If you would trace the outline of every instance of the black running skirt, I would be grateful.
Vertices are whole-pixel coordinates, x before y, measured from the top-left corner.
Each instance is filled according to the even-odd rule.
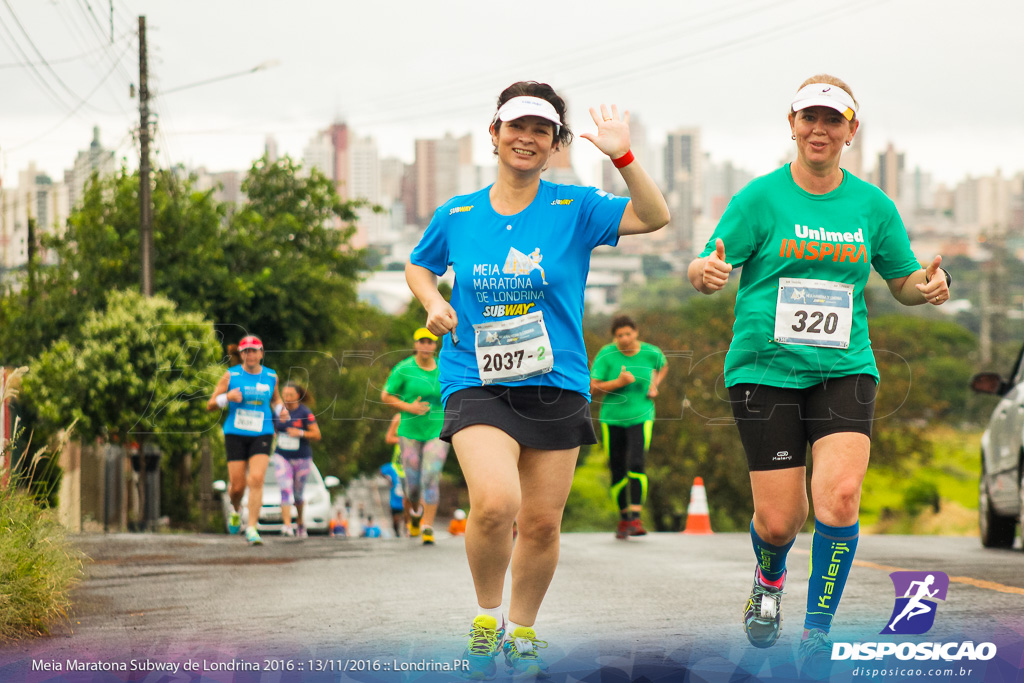
[[[591,418],[589,402],[580,393],[547,386],[521,386],[513,387],[492,385],[462,389],[452,394],[446,403],[445,416],[440,439],[450,443],[453,435],[464,428],[474,425],[489,425],[502,430],[522,446],[542,450],[565,450],[597,442]]]

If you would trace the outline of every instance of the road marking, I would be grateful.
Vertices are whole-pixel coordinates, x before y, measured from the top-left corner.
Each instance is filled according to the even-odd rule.
[[[951,583],[960,583],[980,588],[1009,594],[1024,595],[1024,588],[1009,586],[991,581],[975,579],[970,577],[950,576],[949,579]],[[889,572],[900,571],[915,571],[904,568],[886,565],[860,560],[854,560],[853,565],[860,566]],[[811,552],[800,550],[792,550],[791,553],[809,556]]]

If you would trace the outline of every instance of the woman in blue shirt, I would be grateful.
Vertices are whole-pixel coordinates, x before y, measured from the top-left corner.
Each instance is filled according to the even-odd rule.
[[[406,268],[407,283],[427,311],[427,329],[445,337],[440,357],[442,398],[446,411],[441,438],[452,442],[468,486],[472,513],[467,529],[466,547],[479,605],[465,656],[475,677],[486,678],[495,673],[494,657],[501,648],[510,673],[537,674],[547,669],[536,649],[535,619],[557,563],[560,525],[580,446],[597,442],[590,422],[588,361],[582,335],[585,284],[593,247],[616,244],[620,235],[653,232],[668,223],[669,211],[659,189],[631,154],[627,111],[620,120],[616,106],[589,109],[598,131],[584,135],[618,167],[633,199],[615,197],[595,188],[553,184],[540,178],[552,155],[571,142],[564,102],[547,83],[517,82],[502,92],[489,130],[498,164],[497,179],[490,187],[451,200],[438,209]],[[450,305],[437,290],[437,278],[452,266],[456,276]],[[507,625],[502,610],[503,579],[511,561],[512,587]],[[518,523],[519,535],[513,550],[512,522]]]
[[[241,527],[240,506],[246,486],[249,490],[246,539],[250,545],[261,545],[262,541],[256,528],[262,506],[263,485],[274,433],[273,416],[286,420],[289,416],[279,393],[276,371],[262,366],[263,348],[261,340],[254,336],[246,336],[239,343],[237,349],[241,362],[232,354],[235,363],[221,377],[208,403],[208,410],[227,409],[227,418],[223,426],[229,477],[228,493],[234,510],[229,521],[229,533],[237,533]]]

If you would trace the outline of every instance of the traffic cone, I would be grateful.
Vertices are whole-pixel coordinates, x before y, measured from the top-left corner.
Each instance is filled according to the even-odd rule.
[[[687,511],[687,520],[684,534],[699,535],[708,535],[714,533],[711,529],[706,492],[702,477],[696,477],[691,489],[690,500]]]

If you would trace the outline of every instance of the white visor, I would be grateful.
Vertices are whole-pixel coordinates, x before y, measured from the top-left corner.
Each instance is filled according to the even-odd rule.
[[[848,120],[852,120],[857,110],[857,106],[852,97],[840,87],[823,83],[812,83],[800,89],[794,97],[791,107],[794,112],[813,106],[823,106],[831,108],[841,113]]]
[[[555,127],[555,134],[558,134],[561,123],[559,115],[551,103],[541,98],[530,96],[518,96],[510,99],[501,106],[497,113],[497,118],[503,122],[506,122],[527,116],[536,116],[552,122]]]

